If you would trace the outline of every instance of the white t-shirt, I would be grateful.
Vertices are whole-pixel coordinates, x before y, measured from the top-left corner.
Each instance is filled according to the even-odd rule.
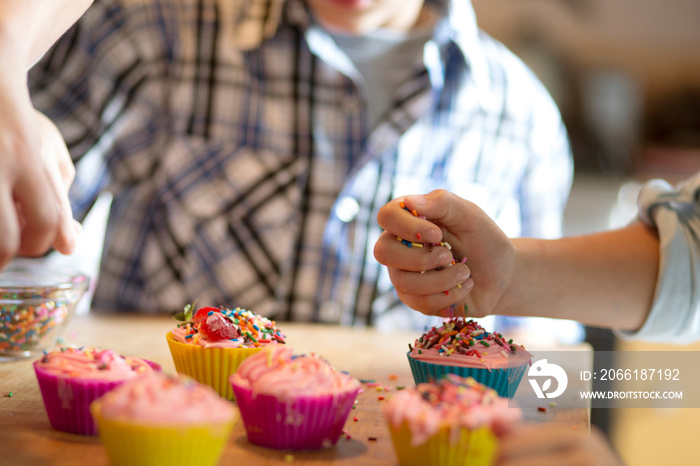
[[[420,28],[405,32],[384,29],[380,29],[359,35],[348,35],[329,32],[340,49],[344,51],[362,78],[365,92],[368,124],[370,130],[375,128],[383,114],[393,108],[392,101],[397,90],[401,85],[411,81],[412,76],[424,71],[424,46],[432,38],[434,25],[438,22],[438,11],[432,11],[427,22],[423,23]]]
[[[634,339],[657,342],[684,344],[700,340],[700,172],[675,187],[662,180],[652,180],[643,186],[638,196],[639,220],[658,229],[660,241],[660,259],[659,272],[652,307],[644,325],[636,332],[617,332],[624,339]]]

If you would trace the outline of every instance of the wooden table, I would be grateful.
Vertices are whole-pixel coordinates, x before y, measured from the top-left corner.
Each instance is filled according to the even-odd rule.
[[[381,397],[389,395],[386,390],[414,384],[406,357],[408,346],[418,335],[406,332],[384,333],[371,329],[292,323],[278,323],[290,346],[298,353],[314,352],[325,357],[336,367],[362,380],[374,380],[380,387],[365,383],[357,404],[346,424],[346,430],[350,438],[342,437],[334,447],[323,451],[294,452],[270,450],[250,444],[247,440],[242,424],[238,422],[223,454],[221,464],[289,464],[290,454],[294,455],[294,464],[371,465],[386,465],[397,464],[384,418],[381,413]],[[16,466],[89,464],[95,466],[108,464],[107,456],[98,438],[73,435],[54,430],[49,424],[32,367],[33,359],[0,363],[0,464]],[[89,315],[75,316],[63,335],[63,343],[112,349],[122,354],[143,357],[161,364],[165,372],[176,373],[164,335],[175,325],[171,318],[136,315]],[[589,429],[589,409],[561,410],[550,409],[546,414],[532,409],[524,412],[525,418],[537,422],[560,422],[576,429]]]

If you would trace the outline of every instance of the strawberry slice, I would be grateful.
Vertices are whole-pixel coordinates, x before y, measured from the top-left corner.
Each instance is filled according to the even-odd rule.
[[[218,311],[207,316],[205,321],[200,324],[199,329],[200,334],[206,339],[211,341],[215,341],[236,338],[240,335],[234,324],[222,316]]]
[[[196,323],[200,323],[206,320],[209,313],[210,312],[220,313],[222,311],[218,308],[212,307],[201,307],[195,314],[192,318],[192,322]]]

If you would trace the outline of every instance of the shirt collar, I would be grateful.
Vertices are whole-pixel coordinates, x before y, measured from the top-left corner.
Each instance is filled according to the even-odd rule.
[[[233,18],[233,40],[240,50],[251,50],[260,46],[264,40],[274,36],[281,20],[298,26],[304,31],[314,24],[304,0],[244,0],[239,2],[222,2],[230,4],[235,4],[227,14],[231,14]],[[469,0],[427,0],[448,13],[436,28],[434,39],[439,47],[452,42],[459,48],[467,66],[469,66],[474,83],[480,90],[478,94],[487,99],[489,84],[489,67],[480,42],[479,31],[473,7]]]
[[[434,0],[443,8],[447,8],[448,14],[438,26],[435,33],[435,40],[441,46],[450,42],[457,46],[471,72],[471,78],[479,90],[477,94],[482,97],[481,102],[483,106],[490,100],[488,96],[491,82],[488,63],[484,52],[484,48],[480,37],[481,33],[478,27],[475,13],[471,1],[467,0]]]

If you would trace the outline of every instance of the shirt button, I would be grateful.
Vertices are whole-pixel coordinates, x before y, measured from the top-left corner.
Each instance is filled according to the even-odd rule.
[[[349,196],[344,196],[339,198],[336,204],[335,211],[336,215],[342,222],[347,223],[352,222],[357,216],[359,212],[360,208],[359,203],[353,197]]]

